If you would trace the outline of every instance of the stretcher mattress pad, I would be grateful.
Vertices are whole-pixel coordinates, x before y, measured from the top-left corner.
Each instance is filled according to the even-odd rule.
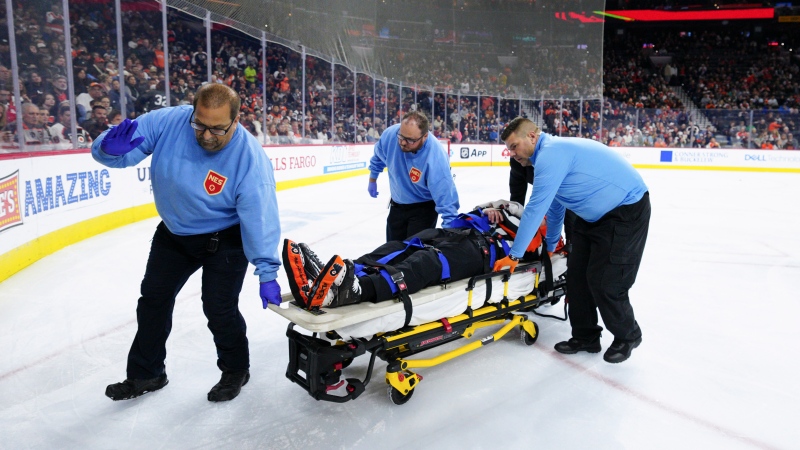
[[[378,333],[392,331],[403,327],[405,319],[405,312],[402,302],[394,299],[377,303],[368,302],[334,308],[323,308],[318,312],[312,312],[299,307],[290,293],[282,296],[283,303],[289,303],[288,309],[270,305],[270,309],[302,328],[312,332],[320,332],[335,331],[344,339],[359,337],[370,337]],[[412,316],[409,324],[415,326],[460,314],[466,311],[468,303],[468,279],[447,283],[446,288],[442,286],[433,286],[410,295],[413,307]],[[472,309],[482,307],[486,299],[486,283],[492,281],[491,295],[487,303],[496,303],[503,299],[503,285],[501,277],[496,277],[489,280],[480,280],[473,289]],[[518,271],[510,276],[508,299],[515,299],[531,293],[534,289],[535,273],[531,271]],[[553,273],[558,277],[566,271],[566,258],[556,254],[552,260]],[[540,273],[540,282],[544,278]]]

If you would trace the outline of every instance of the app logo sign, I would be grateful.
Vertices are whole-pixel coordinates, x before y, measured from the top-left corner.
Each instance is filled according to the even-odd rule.
[[[470,157],[477,158],[481,157],[485,157],[488,151],[483,150],[471,149],[468,147],[460,147],[460,155],[461,159],[469,159]]]
[[[21,211],[19,207],[19,180],[18,171],[0,178],[0,232],[18,225],[23,225],[22,220]]]

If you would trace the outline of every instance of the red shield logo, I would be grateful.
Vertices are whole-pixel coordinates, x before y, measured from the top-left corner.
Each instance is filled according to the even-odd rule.
[[[220,193],[223,189],[227,179],[228,178],[217,173],[210,169],[204,182],[204,187],[206,192],[210,195],[216,195]]]
[[[502,157],[510,157],[510,152],[506,147],[502,152]]]
[[[411,171],[409,173],[410,180],[414,183],[416,183],[421,179],[422,173],[419,169],[415,168],[412,167]]]
[[[22,219],[19,200],[19,179],[18,170],[10,175],[0,178],[0,233],[4,230],[18,225],[22,225]]]

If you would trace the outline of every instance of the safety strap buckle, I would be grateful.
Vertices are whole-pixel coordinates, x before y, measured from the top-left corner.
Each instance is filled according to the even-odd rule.
[[[392,280],[400,291],[407,291],[407,285],[406,285],[402,271],[398,271],[396,272],[391,274],[391,278]]]

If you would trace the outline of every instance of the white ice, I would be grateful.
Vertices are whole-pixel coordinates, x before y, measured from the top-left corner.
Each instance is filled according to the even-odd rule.
[[[36,263],[0,284],[0,448],[86,449],[175,448],[359,448],[542,448],[549,449],[796,448],[800,439],[800,356],[799,298],[796,292],[800,275],[800,174],[641,170],[651,192],[653,214],[645,256],[631,298],[644,340],[628,361],[614,366],[603,361],[601,354],[559,355],[552,345],[571,336],[568,323],[537,317],[541,336],[533,347],[524,346],[514,332],[486,347],[436,367],[418,370],[424,377],[410,402],[399,407],[390,402],[384,380],[385,363],[378,359],[371,383],[361,397],[343,404],[316,401],[285,377],[288,355],[285,319],[261,308],[256,277],[248,275],[239,304],[249,326],[252,378],[235,401],[218,404],[207,402],[206,393],[219,379],[213,342],[201,310],[199,273],[192,277],[177,298],[167,360],[168,387],[137,399],[115,403],[104,396],[105,385],[124,379],[127,351],[136,330],[135,306],[156,219],[136,223],[70,246]],[[335,252],[353,258],[383,243],[389,193],[386,175],[379,182],[380,197],[372,200],[366,192],[366,176],[279,192],[283,236],[310,244],[324,261]],[[454,168],[463,211],[480,202],[507,197],[507,168]],[[347,377],[363,377],[369,357],[361,356],[346,372]],[[614,338],[605,332],[601,342],[606,348]],[[563,313],[560,303],[544,312]],[[285,274],[281,274],[280,283],[287,290]]]

